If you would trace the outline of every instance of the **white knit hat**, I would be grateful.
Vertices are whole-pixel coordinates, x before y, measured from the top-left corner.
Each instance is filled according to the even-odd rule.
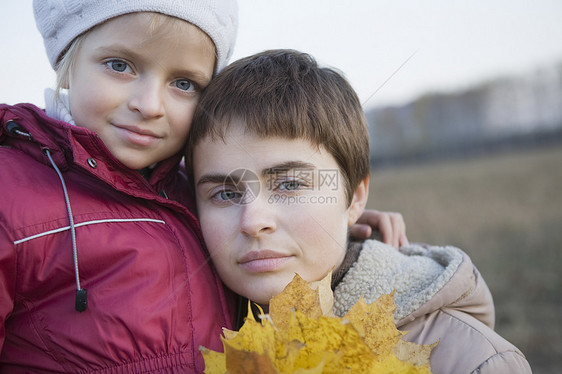
[[[79,35],[91,28],[114,17],[125,14],[144,11],[160,13],[182,19],[196,26],[209,35],[215,44],[217,55],[217,67],[216,71],[220,71],[228,62],[233,52],[238,24],[238,9],[236,0],[69,0],[33,0],[34,13],[37,26],[43,37],[46,50],[51,66],[55,67],[61,56],[72,41]]]

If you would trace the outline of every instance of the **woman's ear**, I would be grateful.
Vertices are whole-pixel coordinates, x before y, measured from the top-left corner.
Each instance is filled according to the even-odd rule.
[[[353,225],[362,214],[367,202],[369,191],[369,183],[370,177],[368,176],[361,181],[354,191],[352,200],[349,208],[348,219],[348,226]]]

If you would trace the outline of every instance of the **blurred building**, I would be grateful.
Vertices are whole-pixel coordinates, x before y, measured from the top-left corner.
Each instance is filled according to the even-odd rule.
[[[462,156],[501,148],[533,145],[562,140],[562,64],[548,68],[540,69],[526,75],[499,79],[482,84],[461,92],[427,94],[405,105],[374,108],[366,112],[371,138],[371,157],[373,166],[419,161],[450,156]]]

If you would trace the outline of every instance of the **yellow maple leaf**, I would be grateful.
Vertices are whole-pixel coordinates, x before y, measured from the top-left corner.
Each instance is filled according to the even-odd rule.
[[[364,339],[365,342],[374,353],[381,357],[388,355],[404,334],[396,328],[394,320],[394,313],[396,309],[394,302],[394,294],[383,295],[375,302],[370,304],[366,304],[362,296],[346,314],[344,318],[351,323]]]
[[[201,347],[207,374],[224,373],[293,373],[304,374],[329,373],[430,373],[429,356],[436,344],[424,346],[400,340],[404,333],[398,330],[394,323],[395,304],[393,294],[383,296],[371,304],[366,304],[362,298],[353,306],[343,318],[335,317],[332,312],[333,296],[331,292],[329,278],[311,285],[297,275],[282,293],[272,298],[269,307],[269,314],[261,315],[260,322],[256,321],[250,309],[244,324],[239,332],[224,330],[223,344],[225,353],[219,353]]]

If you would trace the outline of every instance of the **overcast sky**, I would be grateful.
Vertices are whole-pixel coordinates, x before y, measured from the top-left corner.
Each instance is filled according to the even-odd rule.
[[[310,53],[322,63],[339,69],[345,74],[357,91],[365,107],[405,102],[427,91],[446,91],[465,88],[500,75],[518,74],[562,62],[562,0],[486,0],[468,1],[440,0],[431,1],[415,0],[362,1],[324,0],[239,0],[240,14],[240,26],[234,59],[266,49],[277,48],[292,48]],[[19,102],[31,102],[43,107],[43,89],[53,86],[55,77],[45,55],[41,38],[35,27],[30,0],[2,1],[0,7],[0,101],[12,104]]]

